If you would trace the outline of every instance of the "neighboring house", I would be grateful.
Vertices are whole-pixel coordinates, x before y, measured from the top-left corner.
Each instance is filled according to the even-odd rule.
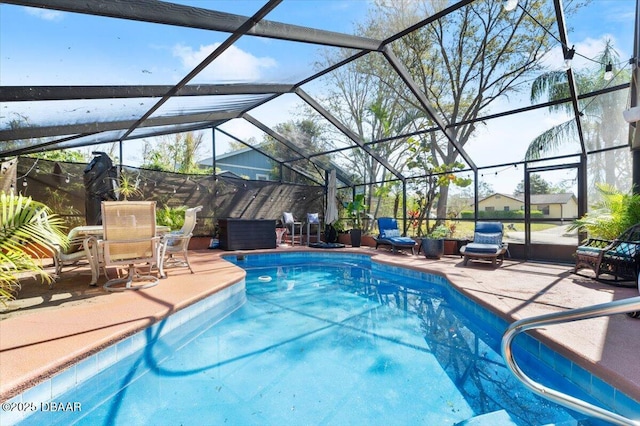
[[[270,175],[274,167],[277,163],[253,148],[248,147],[243,149],[238,150],[216,156],[216,167],[224,172],[219,172],[218,175],[226,172],[252,180],[261,180],[265,181],[270,180]],[[336,170],[337,174],[337,179],[344,184],[350,181],[347,173],[335,163],[329,162],[328,166]],[[210,157],[198,162],[199,166],[204,167],[212,167],[213,163],[212,158]],[[313,179],[313,176],[306,174],[304,170],[298,170],[298,173]]]
[[[236,175],[246,177],[251,180],[269,180],[269,176],[273,166],[273,162],[266,156],[251,148],[246,148],[234,151],[216,156],[216,168],[230,172]],[[210,157],[199,162],[199,165],[203,167],[211,167],[213,164],[212,158]]]
[[[561,193],[559,194],[537,194],[531,195],[531,210],[540,210],[545,218],[565,220],[566,219],[574,219],[578,217],[578,206],[576,197],[570,193]],[[514,196],[496,193],[479,200],[479,211],[501,211],[524,210],[524,200],[523,196]]]
[[[578,207],[577,198],[571,193],[561,193],[557,194],[535,194],[531,195],[531,208],[542,212],[545,218],[562,219],[576,219],[578,216]]]
[[[504,194],[495,193],[480,200],[479,201],[479,211],[485,211],[489,212],[494,211],[513,211],[524,210],[524,201],[523,199]]]

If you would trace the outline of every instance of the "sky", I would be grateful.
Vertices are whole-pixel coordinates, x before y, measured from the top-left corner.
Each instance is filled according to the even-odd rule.
[[[2,4],[0,8],[0,85],[176,84],[226,38],[228,34],[97,17],[87,17],[76,14]],[[320,51],[317,46],[244,36],[192,82],[255,82],[272,83],[297,81],[312,74]],[[611,39],[620,54],[620,66],[624,67],[632,55],[632,42],[635,2],[631,0],[595,0],[568,23],[569,39],[577,52],[573,65],[575,69],[593,64],[588,60],[601,51],[606,39]],[[524,140],[531,140],[543,130],[567,118],[541,110],[505,120],[487,122],[486,128],[479,128],[475,139],[465,147],[478,166],[521,160],[528,143],[515,143]],[[274,21],[340,32],[353,33],[354,25],[364,20],[371,2],[367,0],[335,1],[285,0],[265,18]],[[294,96],[284,96],[274,103],[251,112],[269,126],[294,118],[299,105]],[[253,14],[263,5],[263,1],[243,0],[223,1],[192,0],[175,2],[248,16]],[[522,172],[511,168],[497,168],[483,176],[498,192],[508,192],[522,177]],[[60,119],[67,122],[82,121],[86,107],[59,102],[51,105],[44,113],[53,124]],[[152,104],[134,104],[130,102],[105,105],[91,105],[98,111],[115,117],[130,118],[145,112]],[[224,129],[242,139],[261,138],[261,132],[239,119],[223,125]],[[142,161],[139,142],[125,145],[125,164],[136,165]],[[528,104],[525,93],[522,98],[514,97],[503,100],[492,108],[497,111],[509,109],[520,103]],[[559,47],[553,50],[547,59],[551,68],[561,66],[562,55]],[[228,139],[223,136],[216,136],[217,154],[229,151]],[[2,107],[0,114],[0,126],[4,126],[11,118]],[[167,104],[168,108],[188,108],[179,102]],[[24,115],[43,113],[26,109]],[[205,138],[210,142],[212,132],[205,132]]]

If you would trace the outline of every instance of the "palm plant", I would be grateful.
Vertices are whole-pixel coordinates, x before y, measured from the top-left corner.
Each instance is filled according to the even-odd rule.
[[[67,238],[63,231],[64,223],[60,217],[52,213],[46,205],[21,195],[7,194],[3,192],[0,195],[0,301],[4,302],[13,299],[16,291],[20,289],[20,278],[31,275],[39,276],[43,281],[50,282],[52,278],[43,270],[39,259],[49,254],[45,248],[54,243],[64,247],[68,246]]]
[[[582,218],[576,219],[569,228],[569,230],[581,229],[587,231],[589,237],[610,240],[615,239],[631,226],[640,222],[640,194],[626,194],[619,191],[611,185],[603,184],[596,184],[596,188],[601,195],[602,200],[592,207]]]
[[[626,91],[617,91],[604,93],[586,100],[581,105],[581,120],[589,150],[598,150],[626,143],[627,134],[622,115],[618,111],[626,98]],[[620,57],[613,47],[611,40],[606,40],[605,47],[595,60],[600,65],[597,69],[574,73],[579,93],[587,93],[601,89],[606,85],[621,84],[629,81],[630,77],[627,71],[615,69]],[[545,154],[557,151],[579,140],[574,117],[555,126],[544,132],[531,141],[525,155],[526,160],[540,159]],[[541,100],[555,101],[570,98],[570,92],[566,71],[552,71],[539,75],[532,84],[530,97],[532,104]],[[621,160],[614,151],[605,151],[601,157],[594,156],[589,161],[590,173],[594,183],[600,181],[612,185],[616,183],[616,168]],[[573,114],[573,106],[571,102],[555,103],[549,107],[549,111]],[[604,77],[607,64],[611,64],[616,77],[608,83]],[[603,161],[604,165],[597,162]]]
[[[116,189],[116,193],[118,197],[122,196],[124,201],[126,201],[131,197],[136,197],[144,195],[138,185],[139,183],[138,179],[134,179],[127,174],[128,173],[121,172],[118,183],[118,187]]]

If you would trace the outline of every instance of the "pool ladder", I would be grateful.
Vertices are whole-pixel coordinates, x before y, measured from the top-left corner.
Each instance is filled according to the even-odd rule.
[[[547,387],[533,380],[525,374],[515,361],[511,345],[515,337],[520,333],[532,329],[564,323],[636,311],[640,311],[640,296],[626,299],[562,312],[547,314],[519,320],[510,325],[503,336],[501,346],[502,354],[508,367],[521,382],[536,394],[569,408],[584,414],[610,422],[617,425],[640,425],[640,420],[632,420],[579,399]]]

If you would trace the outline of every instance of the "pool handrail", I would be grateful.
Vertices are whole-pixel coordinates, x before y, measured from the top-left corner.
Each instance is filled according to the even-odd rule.
[[[531,329],[605,316],[620,314],[635,311],[640,311],[640,296],[627,299],[584,307],[556,313],[546,314],[519,320],[511,324],[503,335],[501,346],[502,355],[509,369],[523,384],[535,393],[547,399],[584,414],[604,420],[617,425],[640,425],[640,420],[633,420],[607,410],[545,386],[535,381],[526,375],[515,361],[511,345],[515,337],[520,333]]]

